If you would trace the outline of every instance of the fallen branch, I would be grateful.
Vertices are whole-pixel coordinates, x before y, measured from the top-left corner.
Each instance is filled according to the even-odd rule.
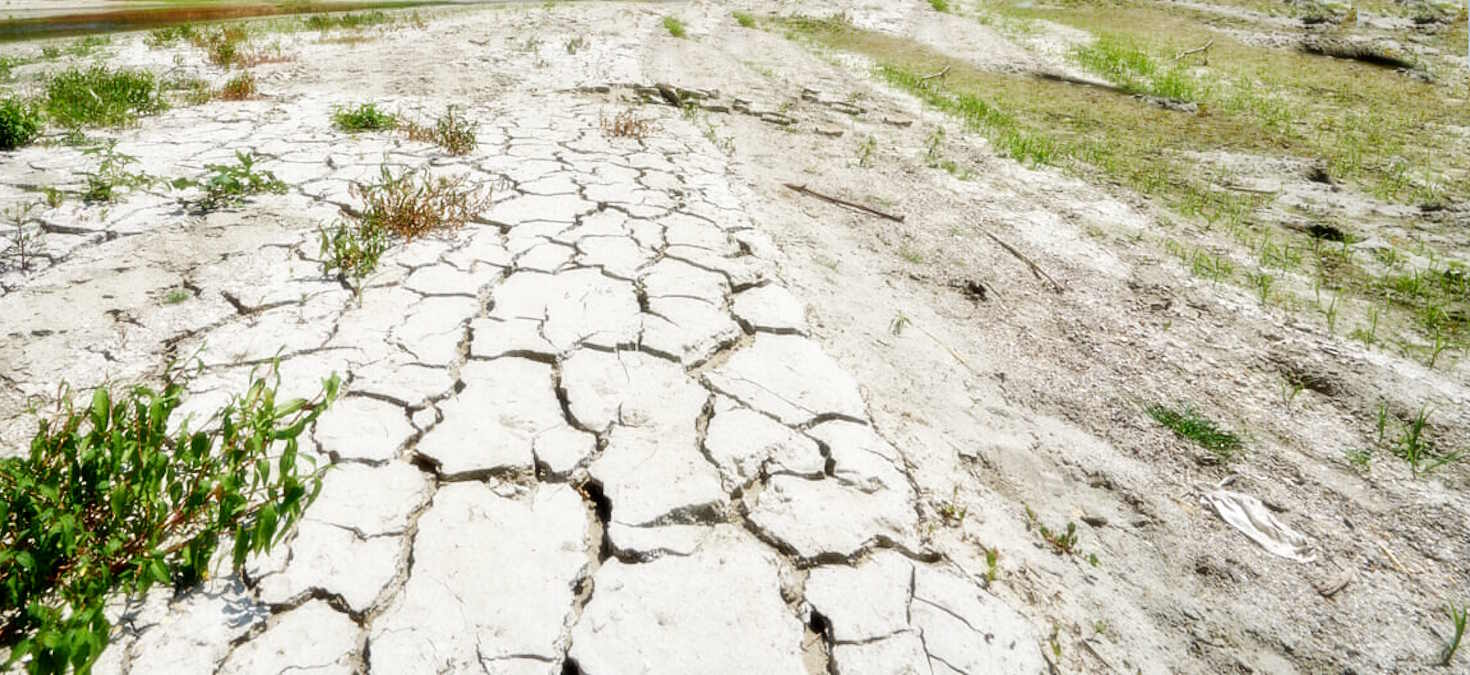
[[[1211,39],[1202,46],[1197,48],[1181,51],[1172,59],[1177,62],[1187,56],[1206,52],[1214,43],[1214,39]]]
[[[942,78],[950,71],[952,66],[947,65],[941,70],[932,74],[920,77],[918,81],[925,81],[937,78]]]
[[[1033,275],[1038,279],[1043,279],[1051,284],[1055,292],[1059,293],[1064,290],[1063,286],[1043,270],[1036,263],[1009,244],[983,228],[976,228],[1008,252],[1027,265]]]
[[[809,189],[804,185],[797,185],[785,182],[784,186],[797,192],[805,194],[836,204],[861,211],[897,222],[904,223],[905,217],[901,215],[894,215],[859,204],[819,193]]]

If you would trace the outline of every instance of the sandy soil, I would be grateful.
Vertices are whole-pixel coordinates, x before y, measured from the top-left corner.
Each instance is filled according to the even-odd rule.
[[[1065,64],[1053,58],[958,17],[935,15],[923,1],[843,2],[695,2],[465,11],[433,20],[423,36],[411,30],[355,46],[301,43],[295,62],[260,67],[266,100],[282,106],[365,99],[479,105],[565,95],[618,110],[629,106],[671,117],[676,113],[635,94],[634,87],[661,83],[716,93],[691,123],[727,154],[723,174],[738,188],[741,208],[774,245],[766,252],[805,308],[813,337],[857,378],[875,427],[898,448],[921,497],[924,545],[977,578],[986,576],[986,550],[998,553],[999,574],[987,589],[1030,620],[1053,667],[1065,672],[1416,672],[1429,670],[1447,636],[1446,602],[1464,604],[1470,576],[1470,475],[1462,463],[1419,478],[1393,458],[1379,458],[1368,472],[1352,467],[1344,453],[1372,442],[1377,404],[1402,417],[1429,405],[1435,413],[1431,432],[1455,448],[1470,442],[1470,372],[1464,362],[1437,370],[1360,345],[1259,305],[1244,289],[1210,285],[1144,240],[1162,224],[1147,202],[1049,170],[1029,170],[999,156],[979,137],[874,80],[861,58],[812,52],[774,32],[739,28],[729,11],[849,15],[856,24],[914,38],[990,68]],[[77,358],[63,350],[23,353],[44,322],[39,305],[21,333],[5,328],[9,364],[28,363],[26,383],[6,377],[5,414],[15,416],[49,374],[89,385],[102,368],[119,379],[150,374],[159,364],[144,350]],[[1312,538],[1318,558],[1303,564],[1268,554],[1200,504],[1200,497],[1232,475],[1232,489],[1265,499],[1280,519]],[[1150,420],[1145,405],[1188,400],[1248,437],[1244,457],[1224,466]],[[220,244],[179,230],[155,267],[196,262]],[[847,210],[787,189],[791,182],[905,216],[901,223]],[[925,140],[943,127],[946,153],[970,170],[966,181],[924,164]],[[1055,530],[1076,523],[1080,553],[1062,556],[1044,542],[1029,516]],[[49,168],[9,166],[4,177],[7,204]],[[546,46],[488,63],[479,47],[525,40],[533,35]],[[124,40],[112,58],[123,64],[169,67],[140,44]],[[1058,291],[986,236],[985,230],[1014,246],[1060,283]],[[596,44],[598,59],[572,59],[560,46],[575,35]],[[688,24],[689,39],[670,38],[657,24],[666,13]],[[243,228],[232,234],[266,246],[277,236]],[[124,288],[161,284],[136,271],[117,283]],[[860,146],[871,137],[877,146],[870,166],[859,166]],[[1294,397],[1282,393],[1284,377],[1307,384]],[[152,302],[135,291],[119,304]],[[12,416],[7,441],[23,434]],[[1058,29],[1055,44],[1078,37]],[[25,282],[7,277],[9,293]]]

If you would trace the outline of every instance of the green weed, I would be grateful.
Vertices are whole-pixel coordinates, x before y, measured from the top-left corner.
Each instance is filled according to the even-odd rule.
[[[663,26],[671,36],[682,39],[686,37],[686,25],[679,19],[672,16],[665,16],[662,20]]]
[[[163,299],[163,303],[167,305],[174,305],[182,303],[193,297],[193,294],[186,289],[180,288],[170,289]]]
[[[25,662],[30,673],[88,672],[109,641],[111,628],[105,609],[117,593],[139,597],[157,583],[184,589],[207,577],[210,560],[223,541],[230,548],[237,571],[249,556],[267,553],[298,520],[320,491],[322,472],[309,457],[300,457],[298,437],[336,398],[340,382],[335,375],[324,381],[322,393],[313,400],[278,401],[279,369],[274,365],[266,375],[252,374],[250,386],[195,431],[173,416],[183,400],[186,385],[169,380],[160,391],[137,385],[118,391],[105,385],[92,393],[90,403],[76,402],[64,391],[54,410],[42,420],[25,456],[0,460],[0,606],[22,610],[0,613],[0,633],[15,638],[6,668]]]
[[[877,147],[877,142],[876,138],[870,135],[859,145],[857,156],[857,163],[860,168],[868,168],[872,166],[874,154]]]
[[[257,86],[256,79],[252,73],[245,71],[229,80],[224,84],[216,95],[220,99],[230,101],[240,101],[255,97],[257,93]]]
[[[1155,404],[1148,407],[1147,412],[1155,421],[1169,429],[1181,438],[1189,440],[1211,452],[1221,462],[1229,461],[1242,447],[1243,443],[1237,435],[1220,427],[1187,405],[1178,410],[1164,405]]]
[[[337,107],[333,109],[332,118],[334,126],[338,129],[350,133],[388,130],[396,128],[398,124],[396,117],[390,114],[379,110],[375,103],[365,103],[352,107]]]
[[[284,194],[289,188],[270,171],[256,170],[254,165],[257,160],[254,154],[236,150],[236,164],[208,164],[205,168],[208,173],[204,180],[181,178],[172,181],[174,189],[197,189],[202,193],[198,198],[184,200],[184,205],[197,213],[207,213],[223,208],[240,206],[250,196],[267,193]]]
[[[1470,615],[1470,608],[1462,607],[1457,610],[1453,605],[1448,605],[1445,610],[1452,622],[1453,628],[1452,635],[1441,654],[1440,665],[1444,667],[1450,666],[1454,657],[1460,646],[1467,627],[1467,615]]]
[[[756,24],[756,19],[752,14],[742,11],[733,11],[732,16],[738,25],[744,28],[753,28]]]
[[[0,102],[0,151],[10,151],[28,145],[36,139],[41,132],[44,120],[40,106],[34,102],[11,96]]]
[[[446,150],[450,155],[457,156],[468,155],[476,149],[477,145],[476,129],[477,125],[465,119],[458,111],[457,106],[450,106],[443,115],[439,117],[432,126],[411,122],[404,123],[404,133],[410,140],[433,143]]]
[[[0,252],[14,261],[13,268],[24,272],[30,269],[33,258],[37,256],[43,243],[44,232],[38,228],[28,229],[33,220],[32,213],[39,205],[31,202],[25,202],[6,208],[3,215],[14,227],[14,232],[11,237],[11,241],[5,250]]]
[[[565,44],[566,53],[574,55],[579,51],[588,47],[590,43],[584,36],[577,36],[568,40]]]
[[[158,179],[150,174],[132,171],[128,167],[136,163],[138,158],[115,151],[116,140],[111,140],[103,144],[93,146],[83,150],[84,155],[98,158],[98,166],[95,171],[83,172],[87,185],[82,194],[83,201],[89,203],[109,203],[117,200],[119,189],[130,190],[145,189],[155,184]]]
[[[171,46],[182,41],[194,41],[199,31],[191,24],[178,24],[180,25],[167,26],[151,30],[144,38],[144,43],[151,48],[157,49]]]
[[[78,128],[85,126],[116,126],[132,123],[138,116],[157,113],[166,107],[154,76],[147,71],[113,70],[101,65],[97,65],[85,70],[73,68],[56,75],[47,83],[45,109],[52,121],[64,127]]]
[[[950,11],[950,6],[948,0],[929,0],[929,3],[936,12],[946,13]]]

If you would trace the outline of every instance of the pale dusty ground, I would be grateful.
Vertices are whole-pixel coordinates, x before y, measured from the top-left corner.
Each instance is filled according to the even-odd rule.
[[[119,135],[147,171],[174,178],[251,147],[296,190],[202,220],[179,212],[171,196],[142,194],[106,209],[69,205],[43,213],[54,266],[3,275],[0,408],[7,447],[20,447],[32,427],[23,402],[56,386],[155,377],[170,358],[205,350],[195,409],[210,410],[262,360],[281,351],[289,389],[307,394],[328,371],[348,373],[351,392],[313,432],[321,450],[342,463],[286,551],[177,599],[156,594],[132,609],[100,672],[275,672],[316,665],[343,672],[1009,672],[1068,671],[1421,671],[1440,649],[1444,600],[1463,601],[1470,547],[1463,467],[1415,480],[1395,461],[1357,474],[1341,453],[1366,442],[1373,399],[1407,411],[1430,402],[1445,433],[1466,428],[1465,366],[1434,372],[1268,313],[1241,290],[1208,286],[1138,237],[1156,226],[1148,208],[1056,173],[1018,168],[945,119],[874,83],[859,60],[813,54],[775,34],[737,28],[725,2],[660,6],[603,4],[452,12],[358,45],[317,44],[313,33],[286,38],[296,61],[258,67],[264,100],[176,109]],[[359,302],[318,273],[315,229],[351,200],[346,187],[386,163],[467,174],[499,187],[485,224],[397,251]],[[348,137],[329,128],[330,106],[370,99],[428,117],[454,102],[480,122],[480,150],[463,161],[383,134]],[[859,25],[907,34],[986,64],[1023,52],[988,30],[929,13],[926,2],[839,3]],[[1198,504],[1200,492],[1230,474],[1320,547],[1315,564],[1272,558]],[[1145,403],[1191,399],[1251,435],[1245,459],[1216,467],[1146,417]],[[3,158],[4,203],[34,198],[26,186],[76,183],[86,164],[71,148],[36,146]],[[641,103],[630,86],[660,82],[717,92],[710,111],[687,120],[671,107]],[[967,182],[922,165],[924,140],[939,126],[976,176]],[[780,187],[791,181],[907,215],[902,225],[839,209]],[[605,139],[598,122],[631,106],[660,125],[647,142]],[[1077,522],[1083,556],[1056,556],[1027,524],[1026,508],[1050,528]],[[1056,294],[975,229],[978,225],[1016,245],[1066,286]],[[114,40],[114,62],[166,69],[175,61],[132,38]],[[1284,369],[1310,374],[1323,384],[1284,403],[1279,384]],[[832,13],[833,3],[742,3],[757,11]],[[692,39],[675,41],[658,25],[664,12],[684,18]],[[870,135],[879,143],[873,168],[856,167],[857,146]],[[999,552],[999,576],[987,584],[984,546]],[[222,81],[187,47],[184,67]],[[973,280],[989,289],[983,302],[955,288]],[[175,306],[161,299],[180,286],[195,296]],[[574,55],[562,47],[574,35],[591,41]]]

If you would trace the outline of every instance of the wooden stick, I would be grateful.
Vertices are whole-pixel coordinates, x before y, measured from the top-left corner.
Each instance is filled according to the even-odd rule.
[[[804,185],[797,185],[790,183],[782,184],[789,189],[821,199],[832,203],[862,211],[877,216],[901,223],[905,220],[904,216],[891,214],[859,204],[819,193],[809,189]]]
[[[1210,39],[1201,47],[1183,51],[1176,55],[1173,60],[1178,61],[1185,57],[1193,54],[1202,53],[1208,50],[1213,45],[1214,39]]]
[[[1059,293],[1064,290],[1063,286],[1044,271],[1033,261],[1009,244],[983,228],[976,228],[1008,252],[1027,265],[1033,275],[1038,279],[1043,279],[1051,284],[1054,290]]]
[[[926,81],[932,79],[944,77],[951,69],[952,65],[947,65],[941,70],[932,74],[920,77],[918,81]]]

